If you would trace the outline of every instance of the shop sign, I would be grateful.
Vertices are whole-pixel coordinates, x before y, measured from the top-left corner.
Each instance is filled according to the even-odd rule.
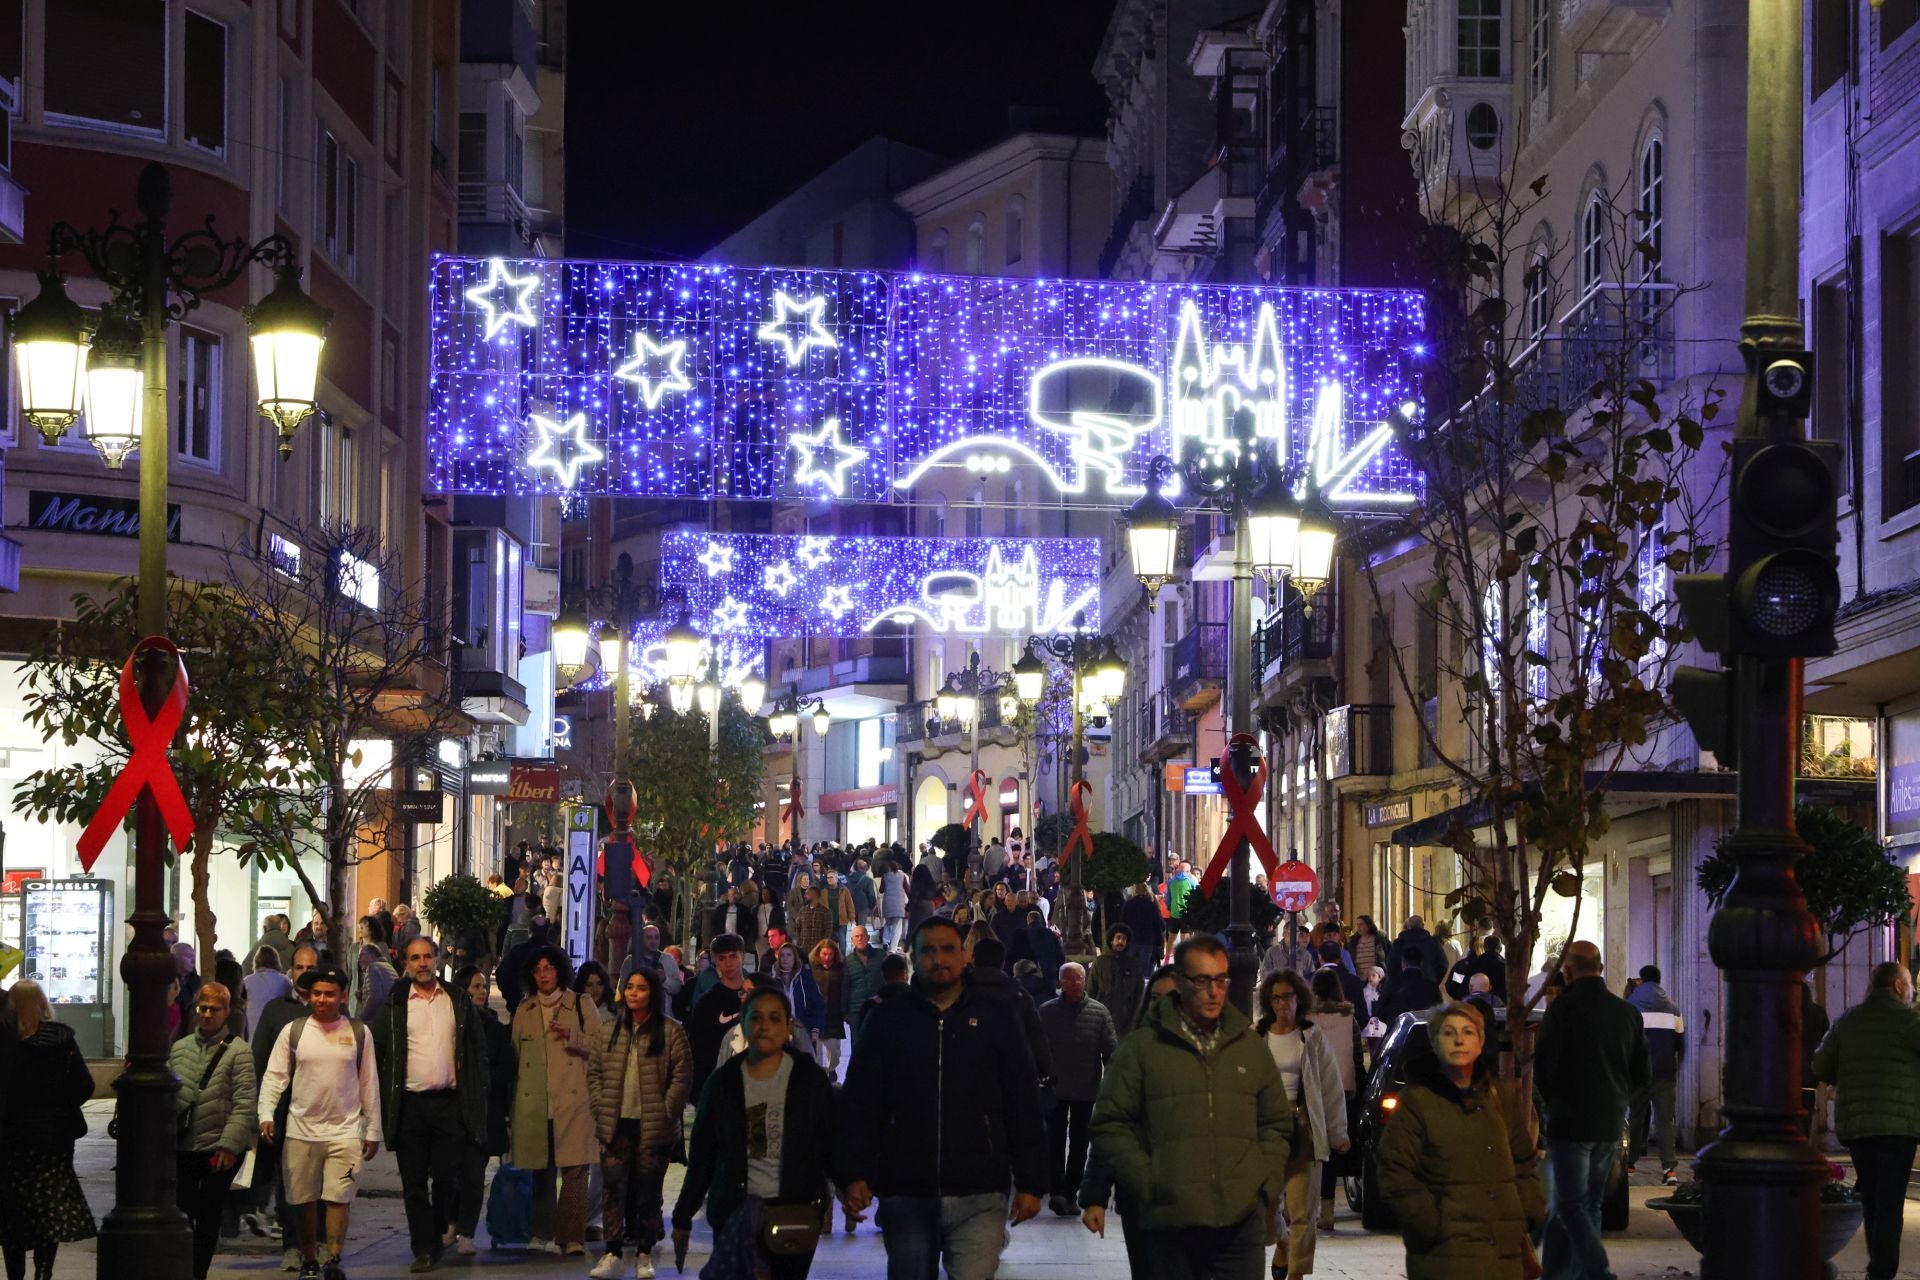
[[[898,785],[887,784],[876,786],[825,793],[820,796],[817,810],[823,814],[846,812],[898,804]]]
[[[1369,827],[1406,823],[1411,820],[1411,797],[1404,797],[1371,804],[1364,805],[1365,824]]]
[[[1892,715],[1889,719],[1887,781],[1885,826],[1887,838],[1894,843],[1920,843],[1920,713]]]
[[[0,874],[0,896],[16,896],[22,892],[22,887],[27,881],[45,879],[45,868],[11,868]]]
[[[139,536],[139,503],[137,499],[48,491],[30,490],[28,496],[28,527],[37,530],[135,539]],[[170,502],[167,506],[167,542],[180,542],[181,506]]]
[[[506,761],[490,761],[471,765],[466,770],[466,793],[472,795],[508,795],[511,785],[513,765]]]
[[[561,773],[558,765],[541,765],[514,763],[510,767],[510,778],[506,798],[513,803],[558,804],[562,799]]]
[[[443,792],[431,789],[402,789],[391,792],[391,810],[395,821],[436,824],[443,820]]]

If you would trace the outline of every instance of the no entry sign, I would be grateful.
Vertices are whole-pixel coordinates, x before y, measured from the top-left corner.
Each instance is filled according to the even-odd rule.
[[[1317,875],[1309,865],[1296,859],[1292,859],[1281,865],[1274,876],[1271,887],[1273,902],[1282,910],[1292,912],[1304,910],[1318,897],[1320,887]]]

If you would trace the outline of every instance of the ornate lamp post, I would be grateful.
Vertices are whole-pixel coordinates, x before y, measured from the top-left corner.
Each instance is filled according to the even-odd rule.
[[[962,671],[951,673],[935,700],[936,713],[941,719],[959,722],[969,739],[970,751],[969,788],[979,775],[979,743],[978,722],[982,706],[988,698],[998,697],[1007,677],[982,666],[978,651],[973,651]],[[984,819],[984,806],[980,805],[968,825],[970,860],[981,848],[980,826]]]
[[[800,749],[803,744],[798,724],[802,715],[811,712],[811,721],[818,737],[824,739],[831,726],[831,714],[827,711],[823,699],[790,692],[767,712],[767,727],[775,739],[790,739],[793,744],[790,790],[790,810],[792,817],[792,841],[797,848],[800,844],[800,820],[804,813],[801,791]]]
[[[143,637],[167,634],[166,509],[170,441],[165,329],[258,264],[272,268],[279,284],[246,313],[255,357],[260,412],[279,428],[281,455],[290,455],[292,433],[316,408],[319,362],[330,313],[298,288],[297,248],[286,238],[226,239],[208,225],[168,238],[172,190],[166,170],[156,162],[141,170],[134,199],[141,220],[128,225],[112,209],[104,229],[78,229],[62,221],[51,228],[42,291],[11,319],[24,414],[50,444],[80,419],[84,389],[88,435],[110,469],[120,469],[129,453],[139,453],[138,626]],[[130,1010],[127,1067],[117,1081],[119,1127],[115,1204],[100,1227],[98,1274],[184,1280],[192,1274],[189,1226],[175,1205],[176,1077],[169,1071],[165,1013],[173,966],[164,938],[165,829],[150,787],[141,789],[135,814],[133,935],[120,965]],[[57,264],[75,253],[110,292],[94,323],[67,295]],[[170,688],[166,655],[149,648],[139,662],[138,689],[148,715],[156,715]]]
[[[1289,577],[1305,595],[1329,578],[1337,531],[1324,504],[1305,490],[1300,477],[1264,462],[1251,410],[1242,409],[1233,419],[1237,446],[1220,455],[1204,455],[1176,468],[1171,459],[1155,459],[1146,494],[1127,511],[1124,523],[1136,574],[1152,602],[1160,586],[1175,578],[1179,512],[1161,491],[1177,469],[1185,488],[1196,492],[1229,517],[1234,543],[1228,669],[1229,737],[1257,732],[1253,721],[1252,582],[1257,567],[1277,589]],[[1250,922],[1248,844],[1243,838],[1230,856],[1228,942],[1234,1002],[1250,1011],[1257,965],[1256,936]],[[1243,788],[1251,785],[1256,761],[1237,751],[1229,759]]]
[[[630,646],[634,625],[657,608],[654,588],[635,581],[632,557],[624,551],[618,556],[609,582],[580,588],[554,627],[553,642],[557,677],[570,687],[586,677],[596,664],[599,638],[589,614],[603,616],[617,639],[612,696],[615,740],[612,774],[616,778],[624,774],[630,746]]]

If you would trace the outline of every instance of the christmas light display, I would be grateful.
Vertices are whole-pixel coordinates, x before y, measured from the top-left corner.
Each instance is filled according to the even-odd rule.
[[[941,539],[871,536],[830,537],[674,532],[662,537],[661,584],[665,596],[683,600],[689,622],[702,632],[733,637],[852,636],[890,626],[924,623],[937,633],[973,635],[1049,633],[1096,629],[1099,623],[1100,542],[1089,538],[975,538]],[[709,571],[715,548],[724,548],[729,569],[718,575]],[[803,543],[825,544],[817,565],[802,554]]]
[[[527,467],[535,472],[550,471],[561,488],[573,490],[584,467],[604,460],[605,453],[586,438],[587,427],[585,414],[571,413],[563,424],[538,413],[530,415],[537,441],[527,458]]]
[[[683,264],[442,258],[433,273],[430,444],[435,486],[450,493],[556,492],[685,498],[820,497],[869,502],[910,501],[931,482],[954,479],[973,487],[1004,476],[1006,501],[1057,500],[1069,506],[1123,506],[1142,491],[1153,456],[1225,457],[1235,413],[1251,409],[1261,447],[1275,461],[1304,467],[1334,508],[1388,512],[1417,497],[1421,483],[1389,424],[1414,387],[1423,357],[1421,298],[1409,292],[998,278]],[[555,466],[539,421],[569,423],[581,421],[577,465]]]

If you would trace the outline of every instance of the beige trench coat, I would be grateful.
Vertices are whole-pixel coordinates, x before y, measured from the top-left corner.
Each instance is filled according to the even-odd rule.
[[[512,1161],[519,1168],[540,1169],[550,1166],[546,1126],[553,1121],[553,1164],[563,1167],[588,1165],[600,1157],[588,1083],[589,1057],[568,1052],[569,1045],[548,1034],[546,1012],[536,995],[530,995],[516,1010],[510,1029],[519,1065],[512,1117]],[[562,993],[553,1020],[573,1034],[570,1046],[587,1052],[603,1036],[601,1015],[591,1003],[571,991]]]

